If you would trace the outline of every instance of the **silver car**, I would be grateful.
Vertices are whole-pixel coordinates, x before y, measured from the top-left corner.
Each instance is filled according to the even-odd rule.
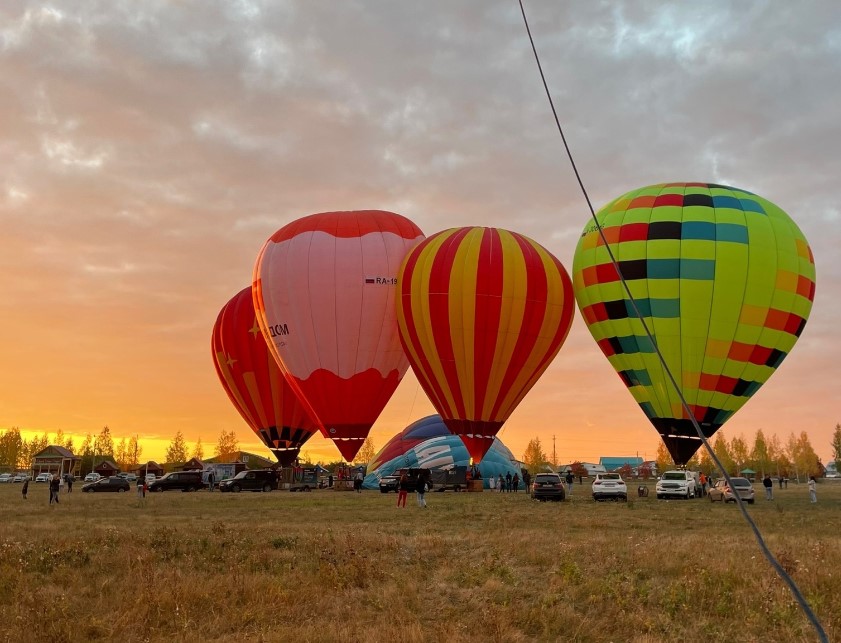
[[[751,482],[747,478],[741,477],[731,477],[732,485],[732,489],[727,483],[725,479],[718,480],[712,488],[707,492],[711,502],[719,501],[726,502],[736,502],[733,489],[737,493],[741,499],[749,504],[754,504],[755,498],[755,491]]]

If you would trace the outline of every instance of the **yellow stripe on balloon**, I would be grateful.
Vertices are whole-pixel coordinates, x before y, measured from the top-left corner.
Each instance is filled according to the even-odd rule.
[[[461,241],[454,256],[452,273],[450,277],[448,305],[449,309],[449,325],[454,354],[459,390],[453,392],[455,396],[461,398],[464,406],[464,418],[476,418],[474,387],[475,375],[475,342],[477,269],[484,229],[477,228],[471,230]],[[454,332],[460,332],[460,337],[453,336]]]
[[[553,354],[547,355],[552,342],[554,340],[563,315],[564,301],[563,281],[554,261],[544,249],[536,244],[530,244],[539,255],[547,281],[547,303],[539,334],[522,369],[500,407],[499,419],[505,419],[509,416],[546,369],[563,344],[563,339],[558,344]],[[546,360],[542,368],[538,368],[538,364],[545,356]]]
[[[250,424],[255,424],[253,415],[245,401],[241,396],[234,378],[228,366],[227,357],[224,353],[216,351],[216,357],[217,365],[224,378],[227,385],[227,389],[235,399],[237,405],[243,414],[247,416]]]
[[[503,268],[502,272],[503,286],[501,295],[500,318],[494,355],[493,364],[504,365],[504,368],[494,368],[489,379],[482,412],[481,419],[487,421],[500,419],[491,415],[496,401],[500,395],[501,386],[510,365],[512,356],[516,347],[522,326],[527,294],[527,275],[526,266],[522,251],[516,239],[507,231],[499,229],[498,236]]]

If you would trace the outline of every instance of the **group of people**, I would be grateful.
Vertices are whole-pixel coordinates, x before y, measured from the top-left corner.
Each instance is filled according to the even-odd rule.
[[[66,489],[66,493],[71,493],[73,484],[75,478],[72,474],[68,473],[62,476],[58,474],[53,474],[48,481],[49,495],[49,504],[59,504],[59,494],[63,485]],[[21,491],[23,500],[28,500],[29,480],[28,478],[23,481]]]
[[[398,486],[398,492],[397,507],[405,508],[408,494],[411,491],[415,491],[417,498],[417,503],[419,507],[426,508],[427,506],[425,498],[426,491],[432,487],[428,479],[419,475],[413,480],[405,471],[401,474]]]
[[[504,478],[500,473],[495,481],[493,477],[490,478],[489,485],[493,490],[494,486],[498,492],[516,492],[519,490],[520,478],[519,474],[516,472],[512,475],[509,470]]]

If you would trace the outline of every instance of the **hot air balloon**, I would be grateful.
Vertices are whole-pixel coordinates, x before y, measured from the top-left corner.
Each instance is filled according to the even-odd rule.
[[[429,237],[407,255],[399,275],[400,297],[397,310],[401,341],[418,380],[449,429],[462,439],[476,464],[483,459],[497,432],[556,355],[570,329],[574,307],[571,281],[561,263],[539,244],[519,234],[495,228],[471,227],[445,230]]]
[[[394,305],[398,268],[407,251],[424,238],[419,228],[403,216],[386,211],[368,210],[348,212],[328,212],[307,216],[282,227],[265,243],[256,261],[253,280],[254,302],[262,332],[283,371],[327,436],[334,440],[343,457],[350,462],[362,445],[370,429],[409,367],[398,337]]]
[[[234,296],[220,311],[213,329],[211,342],[214,364],[220,380],[231,401],[246,422],[272,452],[282,466],[290,466],[298,456],[301,446],[319,429],[279,369],[258,326],[253,306],[251,288],[247,287]]]
[[[381,478],[392,475],[400,468],[421,468],[446,470],[461,467],[470,467],[470,456],[462,440],[450,432],[440,416],[432,415],[417,420],[389,440],[368,465],[363,487],[370,489],[381,489],[379,483]],[[508,473],[521,473],[521,465],[497,436],[482,460],[481,473],[485,488],[490,488],[487,481],[500,475],[504,477]]]
[[[815,269],[812,253],[803,234],[789,216],[770,201],[738,188],[706,183],[666,183],[632,191],[610,202],[596,216],[641,314],[704,435],[709,438],[763,385],[791,350],[803,330],[811,308],[815,290]],[[595,223],[588,223],[581,237],[574,256],[573,277],[576,300],[592,335],[663,440],[676,464],[684,465],[702,444],[621,284]]]

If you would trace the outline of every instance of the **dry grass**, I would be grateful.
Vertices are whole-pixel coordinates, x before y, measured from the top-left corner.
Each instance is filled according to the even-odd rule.
[[[762,557],[737,508],[701,500],[686,502],[634,498],[627,504],[593,503],[577,488],[571,502],[534,504],[525,494],[428,494],[429,510],[418,509],[411,496],[406,510],[397,510],[394,494],[329,492],[252,494],[164,493],[138,501],[134,494],[62,495],[60,506],[48,507],[45,485],[31,484],[29,501],[20,499],[20,485],[0,485],[0,641],[285,641],[506,641],[656,641],[686,639],[709,641],[809,641],[817,639],[789,592]],[[759,497],[751,510],[773,550],[812,603],[831,640],[841,639],[841,603],[835,593],[841,553],[838,525],[841,485],[819,484],[819,504],[810,505],[805,485],[789,485],[772,504]]]

